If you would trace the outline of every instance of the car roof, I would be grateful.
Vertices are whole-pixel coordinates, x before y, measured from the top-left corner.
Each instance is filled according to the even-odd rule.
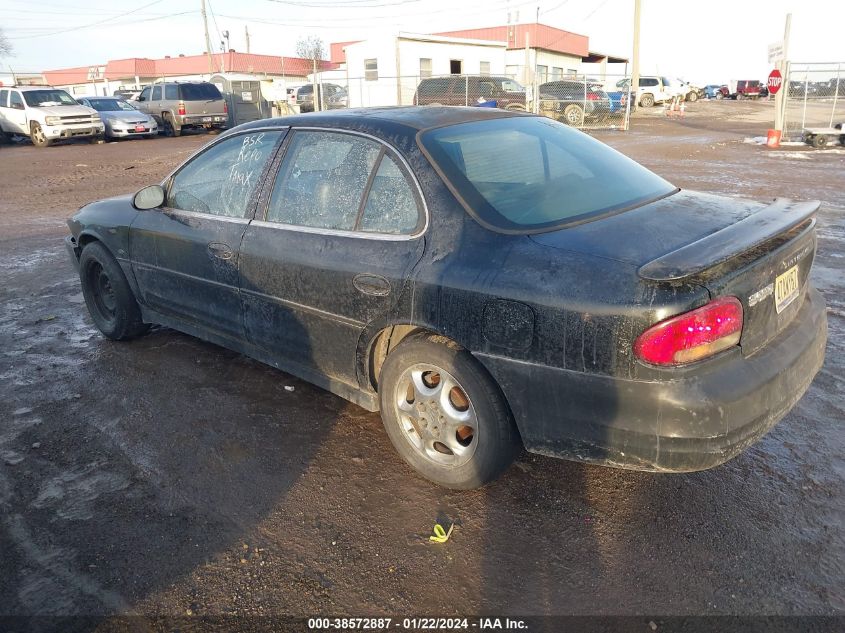
[[[370,129],[377,130],[389,126],[405,128],[406,132],[411,133],[430,128],[484,120],[536,115],[493,108],[487,108],[452,106],[397,106],[393,107],[377,107],[334,110],[259,120],[243,124],[232,130],[240,130],[269,127],[337,127],[343,129]]]
[[[33,86],[28,85],[26,86],[15,86],[3,87],[9,89],[14,89],[22,91],[47,90],[62,90],[66,92],[68,91],[64,89],[46,85],[39,86],[31,85]]]

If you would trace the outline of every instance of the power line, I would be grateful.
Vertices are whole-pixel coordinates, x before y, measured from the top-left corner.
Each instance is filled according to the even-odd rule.
[[[142,10],[160,3],[165,0],[154,0],[154,1],[132,10],[88,24],[73,27],[48,33],[23,36],[11,37],[8,39],[30,39],[48,36],[85,29],[100,25],[115,19],[136,13]]]

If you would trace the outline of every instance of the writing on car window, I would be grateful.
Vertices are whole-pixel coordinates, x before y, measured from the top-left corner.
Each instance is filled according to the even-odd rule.
[[[267,131],[235,136],[220,142],[190,161],[173,178],[168,192],[167,207],[229,217],[244,217],[251,198],[258,185],[259,178],[282,132]]]

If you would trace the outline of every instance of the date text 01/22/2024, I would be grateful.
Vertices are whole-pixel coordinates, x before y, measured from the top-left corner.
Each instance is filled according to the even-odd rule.
[[[391,629],[414,630],[528,630],[528,625],[524,620],[518,619],[489,617],[471,618],[443,618],[429,617],[397,618],[356,618],[309,618],[307,624],[309,631],[353,631],[357,630],[386,631]]]

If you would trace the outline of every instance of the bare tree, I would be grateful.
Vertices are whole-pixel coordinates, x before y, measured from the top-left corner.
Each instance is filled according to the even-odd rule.
[[[11,43],[0,27],[0,58],[11,56],[13,53],[13,48]]]
[[[322,39],[317,36],[311,35],[300,38],[297,42],[296,49],[297,55],[301,58],[312,60],[315,70],[318,62],[323,59],[326,51]]]
[[[324,58],[325,52],[325,46],[321,38],[314,35],[311,35],[301,38],[297,41],[296,50],[298,57],[311,60],[312,64],[313,101],[315,111],[321,110],[322,95],[320,93],[317,78],[317,71],[318,63]]]

